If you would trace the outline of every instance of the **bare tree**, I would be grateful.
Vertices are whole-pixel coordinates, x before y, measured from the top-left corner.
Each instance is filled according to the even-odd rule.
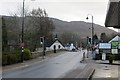
[[[32,26],[33,27],[29,30],[32,36],[30,37],[32,37],[32,41],[30,41],[35,43],[32,43],[33,48],[33,52],[34,51],[36,47],[40,47],[40,37],[42,36],[43,38],[43,36],[47,38],[47,39],[52,37],[48,37],[53,35],[52,34],[52,33],[55,27],[54,26],[52,20],[51,21],[49,17],[48,16],[48,15],[45,10],[43,10],[39,8],[38,9],[34,9],[31,11],[30,18],[31,20],[29,21],[33,24],[31,24]]]
[[[48,16],[48,15],[45,10],[39,9],[41,8],[35,9],[33,9],[30,13],[29,11],[26,7],[25,9],[25,16],[24,20],[25,18],[24,31],[24,41],[26,46],[24,47],[29,47],[31,50],[35,50],[35,48],[40,46],[40,36],[44,36],[45,37],[49,40],[52,40],[52,34],[54,33],[52,33],[55,27],[54,26],[52,21]],[[15,13],[8,17],[6,17],[5,22],[6,30],[8,34],[7,35],[8,42],[13,43],[11,42],[15,42],[15,44],[19,45],[21,37],[22,33],[21,35],[22,19],[22,9],[20,6],[18,9],[18,12]]]
[[[78,47],[79,46],[82,44],[82,40],[79,35],[76,34],[71,32],[62,32],[64,33],[60,34],[60,37],[59,37],[61,41],[63,44],[72,43],[76,46]]]

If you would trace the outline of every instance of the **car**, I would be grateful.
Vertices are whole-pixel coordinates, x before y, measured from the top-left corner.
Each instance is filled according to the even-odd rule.
[[[73,48],[72,50],[73,52],[77,52],[77,49]]]

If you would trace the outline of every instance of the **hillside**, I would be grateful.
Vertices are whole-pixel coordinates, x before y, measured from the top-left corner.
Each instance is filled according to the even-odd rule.
[[[84,37],[86,38],[87,36],[91,36],[91,23],[87,23],[82,21],[73,21],[69,22],[60,20],[55,18],[50,18],[53,22],[55,26],[54,34],[55,32],[55,34],[59,34],[65,32],[70,32],[75,33],[79,35],[81,36],[79,37]],[[5,20],[7,28],[8,29],[12,31],[12,32],[16,32],[18,36],[19,32],[20,33],[22,21],[22,18],[18,17],[4,16],[4,17],[6,21]],[[115,31],[105,27],[95,24],[94,25],[94,33],[98,35],[98,37],[99,37],[101,33],[105,32],[106,34],[111,35],[112,33],[116,33]],[[32,25],[29,24],[30,17],[27,17],[25,20],[25,25],[24,29],[26,30],[27,29],[29,31],[33,28]],[[16,19],[16,23],[15,21]]]
[[[91,35],[91,23],[87,23],[82,21],[73,21],[69,22],[60,20],[59,19],[51,18],[55,26],[55,33],[59,34],[65,32],[72,32],[77,34],[81,36],[82,37],[92,36]],[[94,33],[98,35],[99,38],[100,34],[104,32],[109,35],[113,33],[117,33],[115,31],[105,27],[95,24],[94,25]]]

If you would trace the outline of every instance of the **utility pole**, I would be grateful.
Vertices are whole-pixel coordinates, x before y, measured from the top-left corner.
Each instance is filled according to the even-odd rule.
[[[93,48],[94,44],[93,37],[94,33],[93,20],[93,16],[94,15],[88,14],[86,19],[89,19],[88,16],[91,15],[92,19],[92,24],[91,35],[92,35],[91,42],[91,51],[93,55]]]
[[[21,55],[21,62],[23,62],[24,58],[23,53],[24,55],[24,20],[25,14],[24,16],[25,12],[24,14],[25,10],[24,9],[25,4],[25,0],[23,0],[23,6],[22,19],[22,33],[21,31],[22,36],[22,40],[21,43],[22,41],[21,46],[22,50]],[[33,1],[34,1],[35,0],[33,0]]]
[[[23,56],[24,52],[24,4],[25,0],[23,0],[23,9],[22,22],[22,42],[21,46],[22,48],[21,58],[21,62],[23,62],[24,58]]]

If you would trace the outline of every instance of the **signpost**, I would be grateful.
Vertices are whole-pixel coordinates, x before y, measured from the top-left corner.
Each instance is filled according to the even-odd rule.
[[[111,43],[111,47],[112,49],[111,50],[112,54],[118,54],[118,52],[119,42],[117,41],[112,41]]]

